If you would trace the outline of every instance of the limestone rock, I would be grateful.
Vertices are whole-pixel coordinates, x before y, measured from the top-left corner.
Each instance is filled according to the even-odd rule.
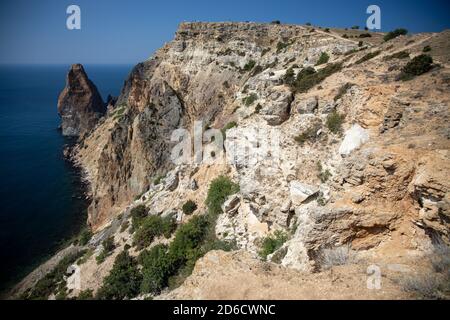
[[[289,88],[285,86],[278,86],[273,88],[272,87],[272,91],[263,106],[259,113],[262,115],[269,125],[279,125],[285,121],[289,118],[291,104],[293,99],[293,96]]]
[[[304,202],[309,198],[317,194],[319,190],[319,189],[313,186],[303,183],[299,181],[292,181],[290,184],[290,193],[292,204],[296,206],[300,205]]]
[[[296,106],[296,109],[298,113],[303,114],[309,114],[314,113],[318,106],[318,97],[316,96],[312,96],[314,97],[310,97],[303,101],[299,101]]]

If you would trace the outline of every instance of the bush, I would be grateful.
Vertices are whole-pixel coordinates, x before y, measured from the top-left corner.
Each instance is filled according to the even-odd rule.
[[[99,264],[103,263],[107,256],[108,257],[109,256],[111,252],[115,249],[114,239],[112,236],[107,238],[102,242],[102,246],[103,248],[101,252],[96,258],[97,263]]]
[[[294,71],[292,67],[291,67],[287,69],[285,75],[283,77],[283,83],[289,85],[294,85],[295,81],[295,75]]]
[[[286,242],[288,238],[287,234],[284,231],[276,230],[273,235],[267,237],[263,240],[262,247],[259,253],[260,257],[267,260],[267,256],[279,249]]]
[[[343,63],[337,63],[335,64],[329,64],[325,67],[317,72],[313,68],[309,67],[304,69],[300,71],[295,82],[295,88],[298,92],[302,93],[306,92],[310,89],[316,85],[320,83],[329,76],[336,72],[340,71]]]
[[[354,84],[350,83],[345,83],[344,85],[339,88],[338,92],[334,98],[334,102],[335,101],[339,100],[342,96],[346,94],[347,92]]]
[[[147,217],[148,213],[148,209],[143,205],[141,204],[131,209],[130,214],[132,221],[132,225],[131,232],[134,232],[140,225],[145,217]]]
[[[224,176],[220,176],[213,180],[209,188],[206,200],[206,204],[208,208],[209,213],[213,215],[217,215],[223,212],[221,207],[224,202],[227,198],[229,196],[239,191],[239,186],[231,181],[228,177]]]
[[[153,215],[145,218],[142,222],[140,226],[137,230],[133,238],[134,242],[138,249],[141,249],[149,245],[153,242],[154,238],[163,235],[167,238],[170,238],[171,234],[172,234],[176,227],[176,223],[172,217],[167,217],[163,218],[159,216]]]
[[[410,54],[407,50],[402,50],[404,51],[397,52],[391,55],[385,57],[384,60],[388,61],[394,59],[404,59],[409,58]]]
[[[325,32],[329,33],[330,31],[330,29],[329,28],[325,28],[324,31]]]
[[[405,29],[403,28],[400,28],[396,29],[387,33],[383,38],[385,42],[386,42],[395,38],[401,35],[405,35],[409,32]]]
[[[256,61],[252,60],[251,60],[245,64],[242,70],[245,72],[251,71],[254,67],[256,65]]]
[[[322,52],[316,64],[316,66],[327,63],[328,62],[330,57],[329,56],[326,52]]]
[[[182,206],[182,210],[184,214],[189,215],[193,213],[197,208],[197,206],[195,202],[191,200],[189,200]]]
[[[81,233],[79,237],[79,245],[83,246],[87,244],[92,237],[92,232],[88,229],[84,229]]]
[[[87,289],[85,290],[80,292],[76,300],[93,300],[94,298],[93,294],[93,290],[91,289]]]
[[[356,30],[358,30],[360,27],[356,25],[354,26],[352,26],[351,29]]]
[[[327,168],[324,172],[323,169],[321,162],[319,162],[321,161],[317,162],[317,168],[319,172],[318,177],[322,183],[325,183],[331,176],[331,174],[329,170]]]
[[[431,57],[427,55],[422,54],[422,55],[417,56],[414,58],[403,67],[400,76],[399,74],[399,79],[404,81],[409,80],[415,77],[423,74],[431,70],[433,61]]]
[[[149,250],[144,250],[139,256],[139,263],[143,266],[142,270],[143,278],[140,288],[141,293],[149,293],[158,294],[163,288],[167,286],[169,277],[174,271],[174,265],[173,261],[168,253],[168,245],[160,244],[153,247]]]
[[[281,24],[280,20],[275,20],[270,23],[272,24],[279,24],[277,25]]]
[[[375,52],[371,52],[365,55],[361,58],[354,63],[356,64],[360,64],[373,58],[377,56],[382,52],[380,51],[373,51]]]
[[[428,45],[424,47],[422,51],[424,52],[428,52],[432,50],[430,46]]]
[[[244,102],[245,106],[249,106],[255,102],[258,98],[258,95],[255,93],[251,93],[250,95],[243,99],[243,104]]]
[[[320,267],[324,270],[330,269],[331,267],[336,266],[345,265],[354,261],[354,257],[352,252],[349,246],[340,246],[342,247],[337,247],[329,249],[323,249],[319,255],[319,259]]]
[[[112,269],[109,275],[105,278],[102,286],[97,293],[97,298],[104,300],[122,300],[126,298],[130,299],[139,294],[142,277],[135,259],[129,255],[128,251],[122,251],[116,258]]]
[[[279,42],[277,44],[277,53],[281,52],[281,51],[289,46],[289,43]]]
[[[369,33],[363,33],[359,35],[359,38],[366,38],[371,37],[373,36]]]
[[[327,128],[331,131],[331,132],[336,134],[341,132],[342,126],[342,124],[346,116],[338,114],[336,111],[334,111],[328,115],[326,121]]]

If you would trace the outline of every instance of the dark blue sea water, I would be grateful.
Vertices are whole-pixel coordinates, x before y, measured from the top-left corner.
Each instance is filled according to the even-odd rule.
[[[87,204],[82,195],[79,174],[62,156],[63,146],[72,142],[63,137],[57,129],[60,120],[57,114],[57,98],[65,83],[65,76],[70,66],[0,66],[0,291],[12,285],[58,249],[62,242],[77,233],[85,225]],[[95,83],[105,101],[108,94],[118,95],[131,66],[102,66],[86,65],[85,69],[90,79]]]

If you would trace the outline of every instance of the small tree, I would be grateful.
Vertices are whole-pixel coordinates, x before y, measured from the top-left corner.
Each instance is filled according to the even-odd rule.
[[[191,200],[189,200],[182,206],[182,210],[184,214],[189,215],[193,213],[197,208],[197,204],[193,201]]]

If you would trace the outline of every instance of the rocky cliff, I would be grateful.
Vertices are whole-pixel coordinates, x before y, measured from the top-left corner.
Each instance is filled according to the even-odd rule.
[[[61,117],[61,124],[62,134],[66,136],[82,136],[90,132],[95,126],[99,120],[106,112],[106,106],[101,97],[96,87],[88,77],[82,65],[80,64],[73,64],[67,74],[66,85],[58,98],[58,112]]]
[[[450,201],[449,190],[450,149],[449,108],[450,103],[449,32],[403,36],[385,42],[381,33],[360,36],[365,32],[291,25],[244,23],[182,23],[173,40],[131,71],[115,107],[75,150],[76,160],[84,169],[90,182],[93,201],[89,210],[89,221],[96,233],[87,246],[98,255],[102,248],[102,241],[112,236],[116,247],[100,266],[89,256],[80,267],[84,282],[72,294],[88,289],[97,290],[112,267],[116,256],[127,246],[132,257],[141,253],[133,240],[136,236],[129,225],[134,207],[147,207],[149,216],[176,217],[179,226],[192,219],[182,207],[189,199],[196,204],[195,217],[207,211],[206,198],[212,181],[223,174],[239,185],[239,192],[226,199],[214,227],[214,233],[218,240],[233,244],[238,253],[212,252],[200,260],[184,285],[172,292],[164,291],[160,298],[321,298],[337,296],[322,293],[334,288],[351,298],[410,297],[400,287],[398,278],[428,271],[431,252],[449,242]],[[192,154],[191,161],[179,163],[171,161],[172,150],[181,140],[172,138],[173,131],[182,128],[193,135],[186,154]],[[386,285],[382,291],[365,290],[366,278],[360,276],[369,265],[381,268]],[[254,286],[238,291],[234,279],[246,273]],[[275,276],[266,297],[259,294],[267,291],[266,280]],[[215,147],[222,134],[227,136],[222,149]],[[292,279],[312,290],[294,289]],[[341,265],[336,273],[324,274],[335,264]],[[149,248],[172,240],[158,238]],[[422,56],[427,45],[432,62]],[[213,294],[223,289],[224,295]]]

